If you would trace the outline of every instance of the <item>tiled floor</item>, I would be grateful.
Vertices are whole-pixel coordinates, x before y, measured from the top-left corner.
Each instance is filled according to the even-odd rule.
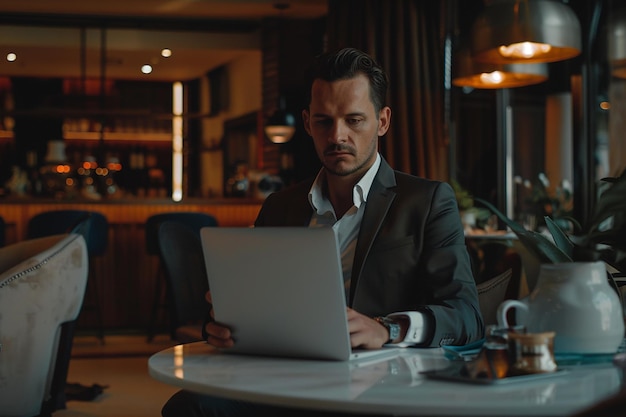
[[[163,404],[178,388],[164,384],[151,378],[148,373],[147,362],[150,355],[173,344],[166,336],[158,337],[151,343],[147,343],[145,336],[107,336],[103,346],[97,338],[79,336],[75,339],[72,359],[70,363],[68,383],[78,383],[85,386],[96,384],[107,387],[102,394],[92,401],[67,401],[67,409],[55,412],[53,417],[158,417]]]

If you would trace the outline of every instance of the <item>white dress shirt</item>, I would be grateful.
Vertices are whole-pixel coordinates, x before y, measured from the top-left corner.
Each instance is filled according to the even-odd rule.
[[[347,298],[350,286],[353,262],[361,223],[371,185],[381,163],[381,156],[377,154],[376,161],[353,188],[353,205],[339,220],[331,203],[323,191],[326,174],[323,168],[319,171],[309,193],[309,202],[314,210],[309,227],[332,227],[338,239],[345,289]],[[413,344],[422,342],[425,334],[425,321],[422,312],[399,312],[388,315],[391,317],[395,315],[402,315],[408,318],[410,322],[409,329],[403,341],[394,345],[401,346],[409,346]]]

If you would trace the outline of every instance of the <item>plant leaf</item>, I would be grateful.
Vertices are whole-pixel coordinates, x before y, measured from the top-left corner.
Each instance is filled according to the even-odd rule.
[[[490,210],[494,214],[504,223],[515,233],[517,234],[518,232],[522,233],[527,232],[525,228],[516,222],[510,219],[502,213],[493,205],[489,202],[479,197],[475,197],[475,201],[481,204]]]
[[[570,239],[552,218],[545,216],[544,218],[546,225],[552,236],[555,242],[555,245],[568,255],[572,260],[574,257],[574,243]]]
[[[546,263],[551,263],[572,262],[573,260],[569,255],[541,234],[534,231],[525,231],[522,233],[515,232],[520,241],[530,252],[534,253],[541,262]]]
[[[585,237],[589,244],[597,244],[599,243],[609,245],[618,250],[626,252],[626,174],[622,173],[621,177],[613,178],[605,178],[604,181],[612,183],[610,187],[604,191],[596,203],[593,214],[586,232]]]
[[[475,198],[475,201],[483,205],[489,209],[513,231],[517,236],[521,244],[541,262],[546,263],[572,262],[572,258],[544,236],[536,232],[527,230],[522,226],[516,222],[510,219],[502,213],[494,206],[490,203],[480,198]]]

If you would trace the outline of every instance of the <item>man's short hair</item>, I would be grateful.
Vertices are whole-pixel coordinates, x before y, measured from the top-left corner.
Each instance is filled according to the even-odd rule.
[[[355,48],[345,48],[335,52],[322,54],[316,57],[310,69],[309,80],[307,95],[307,106],[311,101],[311,90],[313,83],[317,78],[328,82],[349,79],[361,74],[365,75],[368,78],[370,86],[370,97],[377,115],[385,105],[388,83],[387,75],[374,59],[366,53]]]

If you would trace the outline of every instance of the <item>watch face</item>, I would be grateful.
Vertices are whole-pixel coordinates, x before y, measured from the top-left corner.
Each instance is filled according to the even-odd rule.
[[[387,343],[397,339],[400,334],[400,325],[392,320],[386,317],[378,317],[374,319],[384,326],[388,330],[389,334],[389,339]]]
[[[400,331],[400,327],[398,324],[394,323],[389,323],[388,327],[390,335],[390,340],[394,340],[398,338],[399,336]]]

